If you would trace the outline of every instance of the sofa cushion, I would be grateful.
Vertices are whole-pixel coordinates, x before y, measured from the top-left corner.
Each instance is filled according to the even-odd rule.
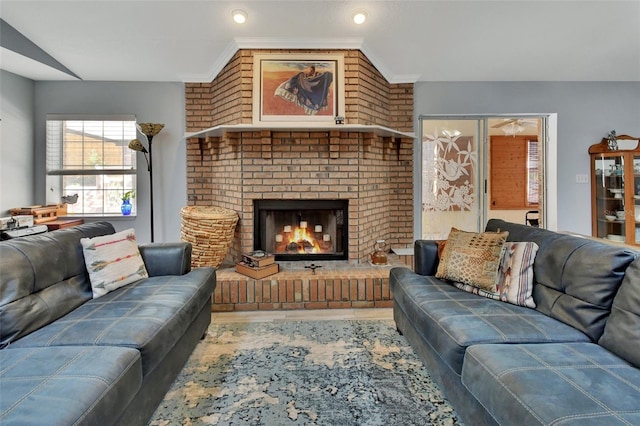
[[[109,234],[114,232],[113,226],[105,221],[100,223],[85,224],[70,228],[0,242],[0,339],[0,348],[15,340],[63,316],[91,298],[91,291],[80,242],[80,238]]]
[[[546,230],[493,219],[487,223],[487,230],[499,229],[509,231],[509,241],[532,241],[537,243],[539,248],[534,265],[534,288],[533,297],[536,304],[536,309],[585,333],[595,342],[600,338],[611,309],[612,303],[628,267],[638,256],[640,252],[590,239],[561,234]]]
[[[0,425],[34,425],[38,424],[59,425],[102,425],[113,424],[122,411],[137,393],[142,383],[142,371],[139,351],[128,348],[108,347],[104,348],[88,347],[50,347],[46,348],[10,348],[0,351]]]
[[[504,248],[503,245],[506,240],[508,233],[504,232],[489,232],[481,233],[467,232],[452,228],[445,244],[435,277],[475,286],[490,292],[495,292],[498,281],[498,269]]]
[[[141,353],[143,372],[145,376],[163,359],[165,355],[186,331],[213,293],[215,285],[215,270],[211,268],[198,268],[183,276],[162,276],[148,278],[118,289],[100,298],[90,300],[62,318],[13,343],[12,346],[24,347],[75,345],[122,346],[138,349]]]
[[[518,425],[550,424],[575,425],[640,425],[640,370],[598,345],[591,343],[558,343],[554,344],[479,345],[468,348],[462,373],[462,382],[476,399],[480,402],[499,424]]]
[[[132,228],[109,235],[81,239],[86,267],[90,277],[93,298],[97,298],[123,286],[147,277],[148,275],[145,265],[139,251],[135,235],[135,230]]]
[[[611,315],[606,324],[603,334],[598,343],[634,365],[640,369],[640,258],[627,267],[625,278],[613,302]]]
[[[417,275],[408,269],[397,267],[390,270],[390,283],[395,306],[403,310],[424,338],[456,374],[460,374],[466,347],[482,343],[536,343],[559,342],[586,342],[590,339],[579,331],[536,310],[497,301],[464,292],[451,285],[436,278]]]

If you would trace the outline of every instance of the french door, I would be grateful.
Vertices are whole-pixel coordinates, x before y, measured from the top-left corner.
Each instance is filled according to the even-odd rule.
[[[420,198],[417,224],[419,228],[418,239],[446,239],[451,227],[469,231],[480,231],[484,223],[484,162],[484,147],[486,143],[486,119],[433,117],[420,116],[420,141],[418,149],[420,158],[420,178],[418,183]]]
[[[489,205],[491,193],[490,167],[495,175],[500,164],[496,163],[497,154],[501,149],[498,145],[491,147],[491,138],[499,139],[501,134],[507,135],[509,144],[514,144],[521,140],[520,134],[533,134],[527,139],[541,141],[535,144],[536,159],[535,168],[525,164],[521,166],[523,177],[539,197],[538,211],[539,223],[549,230],[555,226],[556,206],[552,199],[550,216],[548,210],[547,193],[555,194],[556,176],[552,168],[545,167],[547,160],[555,158],[554,151],[548,156],[547,149],[549,138],[549,120],[555,126],[555,116],[537,115],[469,115],[463,116],[425,115],[419,117],[420,136],[416,148],[416,175],[415,239],[445,239],[452,227],[468,231],[482,232],[488,218],[500,218],[508,221],[526,223],[525,216],[530,207],[508,206],[504,208]],[[512,163],[501,166],[514,168]],[[494,196],[499,195],[494,184]],[[531,169],[536,176],[531,176]],[[490,158],[494,161],[489,165]]]

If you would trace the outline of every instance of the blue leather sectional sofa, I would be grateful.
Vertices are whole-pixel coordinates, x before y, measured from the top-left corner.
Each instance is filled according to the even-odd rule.
[[[145,425],[206,330],[211,321],[211,296],[217,283],[214,268],[190,269],[191,247],[188,243],[159,243],[139,246],[149,277],[93,299],[80,239],[115,233],[113,226],[105,221],[2,242],[0,246],[0,406],[0,425]]]
[[[421,240],[415,243],[415,273],[406,268],[393,268],[389,275],[394,298],[394,318],[398,329],[408,340],[465,423],[469,425],[640,425],[640,252],[625,247],[498,220],[489,220],[487,231],[509,231],[508,241],[533,241],[540,246],[535,259],[533,296],[536,309],[512,305],[466,292],[434,277],[438,264],[437,244],[433,241]]]

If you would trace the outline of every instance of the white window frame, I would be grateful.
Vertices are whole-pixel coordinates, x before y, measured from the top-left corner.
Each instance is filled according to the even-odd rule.
[[[136,191],[137,161],[136,152],[128,148],[129,141],[136,138],[136,117],[130,114],[116,115],[46,114],[46,169],[47,199],[62,202],[63,197],[78,195],[76,202],[67,204],[67,215],[77,217],[112,217],[123,216],[120,208],[122,197],[127,191]],[[72,142],[76,147],[77,155],[73,156],[69,150],[65,151]],[[131,202],[133,209],[131,216],[136,217],[135,197]],[[87,185],[86,180],[94,180],[97,185]],[[70,137],[75,133],[75,138]],[[70,181],[76,181],[75,185]]]

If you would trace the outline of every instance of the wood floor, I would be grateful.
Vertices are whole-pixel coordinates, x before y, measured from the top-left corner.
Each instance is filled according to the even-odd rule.
[[[343,320],[363,319],[368,320],[393,320],[392,308],[360,308],[358,309],[294,310],[264,311],[250,311],[216,312],[212,312],[212,322],[224,323],[239,322],[243,323],[250,322],[291,321],[302,321]]]

